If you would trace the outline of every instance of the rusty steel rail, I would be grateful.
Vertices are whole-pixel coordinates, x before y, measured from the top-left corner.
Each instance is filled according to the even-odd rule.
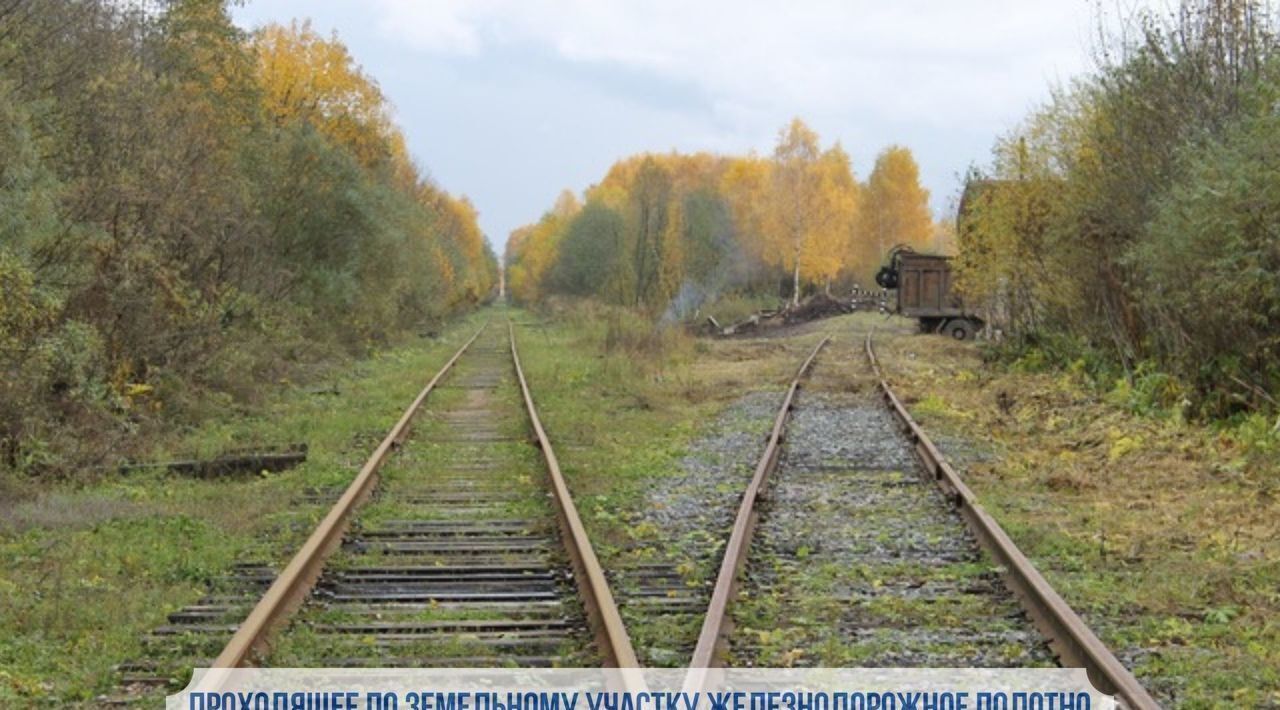
[[[274,632],[311,592],[329,556],[340,543],[348,527],[353,513],[367,499],[379,480],[379,471],[392,451],[399,447],[409,435],[411,422],[433,390],[486,328],[487,322],[463,344],[418,394],[375,450],[345,491],[244,620],[213,663],[213,669],[230,669],[248,666],[254,662],[255,656],[266,649]],[[202,684],[203,688],[215,687],[226,674],[209,673]]]
[[[330,553],[337,547],[348,527],[353,513],[369,495],[378,481],[378,471],[390,453],[406,439],[411,421],[436,386],[487,327],[487,323],[462,346],[418,395],[321,523],[260,600],[196,687],[201,690],[216,690],[228,682],[231,669],[248,666],[268,647],[272,633],[295,611],[314,586]],[[538,414],[519,358],[513,324],[507,324],[512,362],[529,419],[547,467],[561,535],[573,566],[575,581],[606,667],[639,668],[639,664],[602,569],[590,543]],[[644,690],[643,677],[626,672],[621,677],[625,689]]]
[[[715,667],[722,663],[729,630],[728,606],[747,556],[758,517],[755,504],[777,466],[788,421],[800,383],[825,345],[831,340],[826,336],[813,349],[800,366],[789,386],[776,418],[764,451],[755,470],[753,477],[743,495],[724,554],[708,609],[689,665],[691,672],[685,683],[685,690],[699,690],[706,675],[699,670]]]
[[[1126,707],[1144,710],[1160,708],[1157,702],[1051,586],[995,520],[977,501],[976,497],[922,429],[910,415],[885,378],[873,348],[873,332],[868,331],[865,342],[865,350],[884,400],[905,434],[913,443],[915,453],[940,488],[957,507],[963,518],[982,546],[1002,566],[1002,577],[1065,667],[1084,667],[1095,687],[1107,694],[1117,695]]]
[[[509,321],[508,327],[512,361],[527,412],[548,470],[561,536],[574,570],[574,577],[599,649],[607,667],[626,668],[638,668],[640,665],[606,579],[604,572],[592,547],[558,463],[556,456],[539,417],[522,367],[517,348],[514,324]],[[626,684],[630,685],[638,679],[630,674],[624,674]]]

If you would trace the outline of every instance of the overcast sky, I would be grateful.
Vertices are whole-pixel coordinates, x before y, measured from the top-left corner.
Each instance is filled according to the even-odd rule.
[[[639,0],[632,2],[579,0],[250,0],[233,13],[243,27],[307,17],[323,35],[334,30],[389,97],[416,161],[447,191],[469,195],[481,213],[481,226],[500,254],[511,229],[537,219],[564,187],[578,192],[601,178],[615,159],[641,151],[770,152],[779,128],[798,115],[818,131],[824,142],[840,141],[853,157],[858,178],[865,179],[879,150],[895,142],[913,149],[936,212],[945,212],[954,199],[967,166],[986,162],[993,141],[1047,96],[1050,87],[1089,69],[1095,5],[1087,0],[873,0],[762,2],[751,0]]]

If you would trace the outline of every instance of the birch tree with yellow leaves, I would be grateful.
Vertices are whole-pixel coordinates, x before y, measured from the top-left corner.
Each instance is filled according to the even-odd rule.
[[[837,144],[824,151],[820,147],[818,135],[798,118],[780,133],[778,143],[770,160],[748,160],[734,166],[727,172],[725,190],[734,207],[734,213],[740,227],[753,234],[748,240],[764,263],[782,267],[790,274],[792,283],[790,298],[793,305],[798,304],[803,281],[828,286],[840,270],[852,235],[858,204],[858,189],[848,154]]]
[[[601,181],[584,192],[585,207],[564,219],[546,220],[514,232],[507,248],[507,267],[514,294],[527,301],[552,293],[591,297],[668,316],[690,315],[706,302],[727,294],[781,296],[796,305],[807,286],[829,290],[837,278],[849,271],[862,193],[847,154],[838,143],[824,149],[817,134],[797,118],[779,133],[776,149],[768,156],[725,156],[706,153],[639,154],[617,161]]]

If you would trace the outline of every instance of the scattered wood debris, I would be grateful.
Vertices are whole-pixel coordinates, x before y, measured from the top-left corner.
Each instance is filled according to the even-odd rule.
[[[280,472],[293,468],[306,460],[308,447],[306,443],[298,443],[281,450],[236,449],[227,451],[211,459],[187,459],[164,462],[138,463],[126,463],[119,468],[122,473],[151,469],[162,468],[175,473],[201,478],[213,478],[241,474],[256,474],[262,472]]]
[[[775,327],[779,325],[793,325],[850,313],[860,310],[885,310],[887,306],[887,292],[856,290],[847,298],[840,298],[827,294],[818,294],[797,305],[778,310],[760,311],[739,322],[723,327],[714,317],[708,316],[705,328],[710,334],[723,337],[739,335],[755,331],[763,327]]]
[[[785,323],[790,324],[802,323],[845,314],[853,312],[854,306],[851,301],[842,301],[826,294],[819,294],[798,305],[783,312],[783,319]]]

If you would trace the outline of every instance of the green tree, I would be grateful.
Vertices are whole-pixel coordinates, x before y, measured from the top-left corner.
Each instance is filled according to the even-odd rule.
[[[670,208],[673,190],[670,173],[655,159],[648,157],[641,162],[630,193],[627,230],[628,250],[631,254],[630,265],[631,305],[652,307],[665,297],[662,291],[662,273],[668,246],[667,235],[671,222]]]
[[[589,201],[569,225],[560,246],[560,255],[550,275],[550,287],[557,292],[580,296],[601,295],[616,300],[620,294],[609,293],[617,288],[619,258],[623,252],[626,225],[623,217],[610,207],[598,201]]]
[[[1127,257],[1127,265],[1137,273],[1136,298],[1150,311],[1154,353],[1200,392],[1208,409],[1220,413],[1272,406],[1269,393],[1280,391],[1280,184],[1274,171],[1280,163],[1280,116],[1266,114],[1229,127],[1220,139],[1186,152],[1180,178],[1155,205],[1156,215]]]

